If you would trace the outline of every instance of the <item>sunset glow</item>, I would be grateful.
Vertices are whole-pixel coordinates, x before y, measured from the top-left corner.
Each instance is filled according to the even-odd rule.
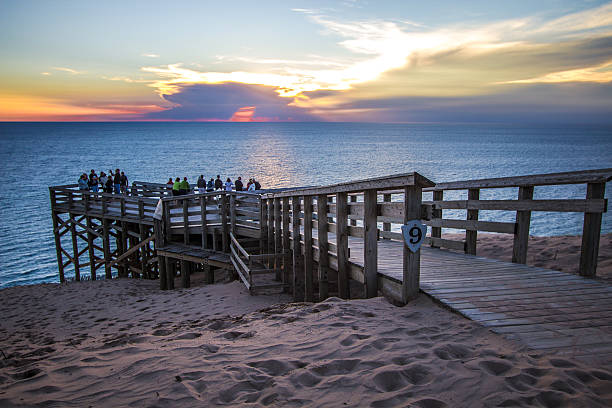
[[[612,2],[565,2],[565,8],[551,0],[541,1],[537,6],[520,2],[510,9],[481,5],[463,9],[450,1],[433,8],[414,4],[350,2],[332,9],[311,3],[309,8],[281,2],[264,6],[271,16],[282,12],[284,25],[274,20],[260,22],[267,30],[246,32],[251,23],[246,17],[254,5],[245,3],[245,15],[237,16],[231,32],[213,17],[212,9],[198,13],[199,1],[175,11],[165,21],[168,37],[158,37],[155,26],[140,17],[136,6],[122,5],[121,16],[124,26],[130,17],[139,35],[110,35],[94,18],[96,14],[113,15],[115,2],[105,6],[87,3],[82,10],[66,10],[33,0],[0,4],[0,38],[15,38],[15,32],[32,31],[32,40],[9,43],[3,48],[0,87],[0,120],[224,120],[229,121],[286,120],[411,121],[412,106],[425,98],[436,98],[436,106],[418,120],[438,121],[445,100],[472,105],[484,97],[501,103],[524,93],[524,101],[534,101],[534,91],[538,86],[537,105],[552,113],[567,86],[583,88],[583,98],[574,102],[583,106],[589,92],[605,93],[610,101],[607,108],[598,101],[592,111],[600,118],[610,118],[612,67]],[[71,37],[35,36],[39,32],[56,32],[58,27],[72,27],[81,34]],[[25,15],[38,8],[56,18],[28,20]],[[185,22],[199,17],[197,29]],[[158,17],[152,9],[146,13],[152,20]],[[513,109],[508,110],[507,120],[513,120]],[[565,96],[573,99],[577,94],[574,90]]]

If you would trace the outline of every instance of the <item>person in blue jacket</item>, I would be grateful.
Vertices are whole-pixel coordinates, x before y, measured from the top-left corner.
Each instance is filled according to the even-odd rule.
[[[79,179],[78,182],[79,190],[83,191],[88,191],[89,189],[89,181],[87,175],[88,174],[83,173]]]

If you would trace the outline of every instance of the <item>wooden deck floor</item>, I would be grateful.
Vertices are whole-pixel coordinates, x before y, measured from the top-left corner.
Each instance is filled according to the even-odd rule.
[[[612,285],[563,272],[495,260],[427,247],[421,247],[421,290],[451,309],[503,336],[521,342],[532,349],[558,352],[587,360],[591,359],[612,365]],[[402,242],[381,239],[378,244],[378,272],[402,281]],[[362,239],[350,237],[351,261],[363,265]],[[335,236],[330,234],[330,241],[335,242]]]

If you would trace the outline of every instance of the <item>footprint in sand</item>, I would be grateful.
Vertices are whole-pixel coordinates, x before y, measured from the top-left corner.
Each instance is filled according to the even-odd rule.
[[[457,344],[447,344],[437,348],[433,350],[436,356],[443,360],[452,360],[463,359],[471,357],[473,354],[470,349],[464,346]]]
[[[497,360],[486,360],[479,363],[479,366],[489,373],[496,376],[500,376],[508,372],[512,367],[512,365],[506,362]]]
[[[157,336],[166,336],[172,333],[172,331],[167,329],[158,329],[153,332],[152,335]]]

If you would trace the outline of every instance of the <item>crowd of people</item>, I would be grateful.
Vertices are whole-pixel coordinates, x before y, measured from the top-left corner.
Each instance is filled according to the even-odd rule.
[[[111,169],[108,175],[103,171],[100,171],[99,177],[96,173],[94,169],[91,169],[89,176],[85,172],[81,175],[78,181],[79,190],[86,191],[122,194],[127,193],[128,179],[124,172],[117,168],[114,173]]]
[[[115,171],[109,170],[108,176],[104,171],[100,171],[100,175],[97,174],[94,169],[91,169],[89,176],[85,173],[81,175],[78,181],[79,190],[85,191],[126,194],[128,185],[128,179],[124,172],[117,168]],[[250,178],[245,186],[240,176],[233,183],[229,176],[224,183],[220,175],[216,175],[216,179],[210,178],[207,182],[202,174],[197,181],[196,187],[198,192],[210,192],[222,190],[229,191],[255,191],[261,189],[261,184],[254,178]],[[174,179],[170,178],[166,184],[172,188],[172,194],[175,196],[185,195],[193,191],[186,177]]]
[[[245,187],[241,177],[238,177],[233,183],[230,177],[227,177],[226,181],[223,182],[220,175],[217,175],[215,180],[211,177],[207,182],[202,174],[197,180],[196,185],[198,192],[210,192],[222,190],[229,191],[253,191],[260,190],[261,186],[259,182],[251,177]],[[173,195],[178,196],[190,193],[192,190],[186,176],[182,179],[178,176],[174,181],[170,177],[167,183],[168,186],[172,186],[172,191]]]

